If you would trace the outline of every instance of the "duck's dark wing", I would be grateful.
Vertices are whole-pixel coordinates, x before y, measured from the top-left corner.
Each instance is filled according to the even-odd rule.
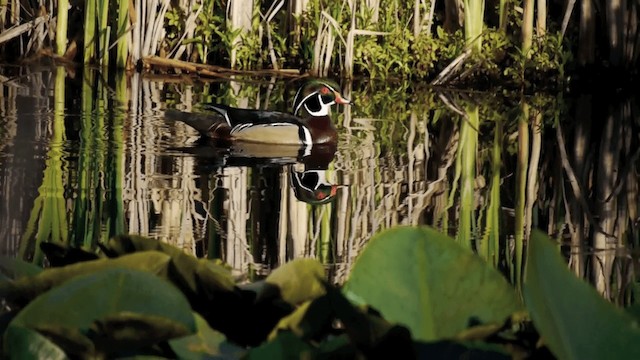
[[[283,112],[248,109],[230,107],[225,105],[211,104],[206,104],[203,108],[207,110],[216,112],[226,119],[228,125],[233,128],[237,126],[250,124],[255,125],[284,124],[302,125],[300,118],[288,113]]]
[[[230,128],[227,124],[227,122],[224,116],[218,113],[213,112],[211,113],[194,113],[181,111],[172,109],[165,110],[165,119],[183,122],[192,127],[202,134],[204,135],[208,135],[211,129],[219,128],[221,125],[225,127]]]

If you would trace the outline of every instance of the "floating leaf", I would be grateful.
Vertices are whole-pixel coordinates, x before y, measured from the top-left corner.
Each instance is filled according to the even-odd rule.
[[[324,267],[320,262],[314,259],[303,258],[299,259],[295,259],[275,269],[265,280],[267,284],[276,285],[280,290],[280,294],[283,299],[290,304],[296,305],[323,295],[325,291],[322,281],[325,277]]]
[[[164,316],[142,314],[123,311],[114,315],[109,315],[93,323],[91,327],[92,333],[92,338],[98,348],[107,349],[116,344],[120,352],[130,349],[134,349],[151,345],[163,340],[181,337],[194,331],[187,329],[184,323],[170,319]]]
[[[12,302],[20,304],[26,304],[40,294],[52,288],[78,276],[99,272],[108,269],[121,268],[148,271],[151,274],[166,276],[167,268],[170,258],[165,254],[158,252],[151,251],[133,254],[116,259],[102,259],[84,262],[57,268],[49,268],[32,277],[23,278],[7,283],[0,283],[0,297],[3,297]]]
[[[119,345],[131,346],[133,334],[138,338],[138,346],[143,346],[177,336],[182,336],[195,331],[195,325],[189,304],[185,298],[174,286],[152,274],[136,270],[117,268],[80,276],[39,296],[23,309],[8,326],[20,326],[38,329],[61,328],[56,333],[63,334],[65,329],[77,330],[89,337],[98,345],[102,344],[108,346]],[[163,330],[158,330],[158,324],[162,325]],[[114,346],[114,350],[121,350]]]
[[[68,358],[62,349],[45,337],[34,330],[18,326],[11,326],[5,334],[5,344],[4,348],[6,352],[7,358],[12,359],[37,360],[41,359],[60,360]]]
[[[334,312],[331,305],[331,301],[329,297],[325,295],[311,301],[302,304],[293,312],[280,320],[269,336],[269,339],[274,339],[280,331],[290,331],[303,340],[310,340],[324,334],[331,326],[333,319]]]
[[[193,313],[195,320],[198,333],[188,336],[170,340],[169,343],[172,349],[180,359],[186,360],[215,359],[241,358],[245,351],[244,349],[229,342],[227,340],[224,334],[210,328],[206,320],[196,313]]]
[[[340,319],[345,329],[345,331],[356,348],[364,354],[366,358],[415,358],[411,335],[406,327],[399,325],[390,323],[385,319],[381,318],[378,314],[371,314],[355,307],[338,289],[328,285],[327,290],[328,296],[331,300],[332,307],[338,319]]]
[[[440,360],[457,359],[492,360],[506,360],[516,358],[510,355],[497,345],[480,342],[460,342],[443,340],[429,343],[419,342],[415,344],[418,359]]]
[[[372,239],[357,260],[344,289],[346,296],[354,301],[368,304],[379,310],[386,320],[403,324],[409,327],[415,339],[427,341],[453,337],[473,322],[488,323],[501,323],[521,307],[513,289],[498,271],[488,265],[472,252],[463,248],[450,238],[429,227],[398,227],[380,233]]]
[[[50,340],[62,349],[69,356],[73,358],[88,358],[95,357],[96,353],[96,347],[89,337],[81,332],[79,329],[66,327],[55,324],[40,324],[33,329]],[[11,329],[18,326],[11,326],[10,329]]]
[[[38,266],[20,259],[12,257],[0,255],[0,268],[4,274],[6,274],[9,278],[14,279],[27,276],[34,276],[41,272],[43,269]]]
[[[170,256],[172,265],[169,274],[169,278],[186,293],[187,297],[193,300],[193,296],[199,296],[202,289],[210,293],[221,291],[230,291],[234,289],[235,283],[229,271],[221,265],[207,259],[199,259],[172,245],[153,239],[135,235],[122,235],[110,238],[106,244],[100,244],[101,250],[111,257],[120,257],[146,251],[156,251],[164,253]]]
[[[530,312],[535,326],[550,349],[559,359],[640,359],[640,330],[637,323],[632,316],[602,298],[592,286],[574,276],[568,269],[566,263],[559,254],[554,244],[540,230],[534,230],[531,236],[524,287],[525,303]]]
[[[316,350],[313,347],[300,339],[290,332],[280,332],[276,338],[257,347],[249,351],[244,359],[311,359]]]

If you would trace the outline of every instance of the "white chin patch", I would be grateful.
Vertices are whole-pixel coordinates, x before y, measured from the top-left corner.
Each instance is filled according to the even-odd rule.
[[[304,106],[306,111],[312,116],[328,116],[329,114],[331,105],[335,103],[334,102],[328,103],[330,104],[325,104],[321,102],[320,104],[321,106],[319,110],[318,111],[314,111],[310,110],[306,104],[302,105]]]

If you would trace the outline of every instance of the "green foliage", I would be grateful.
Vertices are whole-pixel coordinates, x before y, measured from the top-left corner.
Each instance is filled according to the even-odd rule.
[[[15,279],[1,283],[0,297],[14,306],[14,314],[5,314],[3,323],[4,355],[11,358],[42,358],[143,356],[188,359],[231,358],[430,358],[441,359],[465,357],[494,359],[536,357],[538,353],[539,330],[543,340],[559,358],[611,357],[626,358],[637,357],[639,333],[635,319],[601,298],[588,284],[574,278],[545,234],[533,232],[525,285],[525,304],[533,319],[533,329],[512,288],[499,273],[473,253],[431,228],[400,227],[377,234],[357,260],[343,291],[325,282],[323,266],[314,259],[299,259],[282,266],[264,280],[247,284],[235,284],[222,264],[193,257],[170,245],[138,236],[120,236],[101,244],[100,260],[71,257],[80,262],[25,276],[22,271],[13,272]]]
[[[255,4],[251,28],[247,31],[232,30],[227,26],[223,5],[213,0],[206,0],[203,4],[207,9],[200,13],[194,37],[182,41],[186,44],[195,44],[199,59],[206,60],[208,51],[223,55],[228,60],[232,47],[235,52],[237,69],[250,70],[272,67],[271,49],[277,67],[298,66],[312,63],[314,47],[318,39],[318,27],[327,24],[326,12],[335,22],[330,25],[334,38],[334,47],[330,54],[330,71],[335,74],[343,72],[345,54],[353,51],[354,75],[366,75],[372,78],[387,80],[393,78],[429,80],[437,75],[467,48],[464,31],[446,32],[437,10],[429,34],[426,28],[417,35],[413,34],[414,1],[385,1],[373,6],[357,3],[355,15],[345,3],[311,2],[301,16],[294,17],[281,9],[267,24],[264,19],[267,9],[265,4]],[[482,23],[484,7],[479,7],[474,15],[475,29],[481,32],[481,42],[471,58],[465,60],[453,82],[461,86],[487,85],[499,83],[507,87],[520,88],[540,83],[546,86],[562,86],[548,80],[550,76],[562,80],[565,66],[571,59],[560,34],[552,29],[547,30],[547,35],[535,41],[530,54],[523,54],[519,51],[521,15],[513,2],[507,2],[506,31]],[[168,41],[171,49],[182,33],[186,17],[178,8],[173,8],[167,13]],[[354,15],[357,30],[372,31],[377,33],[359,33],[354,36],[353,49],[348,49],[343,42],[351,30],[352,15]],[[430,9],[424,3],[419,10],[426,15]],[[268,44],[268,36],[271,40],[271,48]]]
[[[438,26],[434,35],[430,36],[424,33],[420,34],[411,45],[412,75],[415,78],[429,78],[442,69],[464,50],[464,40],[462,31],[458,31],[452,34],[445,32],[443,28]]]
[[[214,0],[204,0],[200,3],[194,3],[192,10],[193,13],[199,12],[195,20],[195,26],[190,37],[183,36],[187,29],[187,20],[190,14],[186,14],[183,8],[179,6],[171,6],[165,16],[165,27],[167,34],[164,40],[167,49],[171,50],[181,45],[193,46],[194,50],[191,54],[189,60],[193,61],[208,62],[210,55],[215,53],[214,57],[217,63],[223,64],[229,61],[229,54],[233,41],[239,35],[239,30],[229,30],[226,23],[225,6],[222,2]]]
[[[6,348],[6,356],[11,359],[39,360],[40,359],[62,360],[68,358],[64,351],[52,341],[35,330],[19,326],[12,326],[5,331],[4,340],[6,344],[12,344]]]
[[[51,339],[68,340],[56,342],[69,353],[77,356],[95,352],[99,353],[120,352],[142,348],[163,340],[188,334],[196,329],[188,302],[182,293],[165,281],[150,273],[122,268],[114,267],[103,271],[76,277],[39,296],[22,309],[18,315],[10,322],[9,327],[24,327],[38,331]],[[4,348],[11,347],[6,342]]]
[[[597,358],[628,359],[640,357],[640,331],[637,320],[621,309],[615,307],[600,296],[592,286],[575,277],[568,269],[565,262],[558,253],[557,248],[542,232],[537,230],[532,233],[530,241],[529,257],[527,262],[524,289],[524,297],[534,323],[542,335],[545,342],[556,356],[561,359],[574,359]]]
[[[381,233],[371,239],[367,247],[360,255],[345,286],[345,292],[349,298],[371,305],[380,310],[385,319],[407,325],[416,339],[428,341],[452,337],[474,322],[487,323],[502,323],[514,312],[520,309],[520,305],[512,289],[503,276],[470,251],[466,250],[450,238],[430,228],[400,227]],[[447,274],[446,282],[441,279],[441,274]],[[471,298],[475,301],[465,301]]]
[[[228,358],[240,358],[246,350],[227,341],[225,335],[211,328],[205,319],[197,313],[193,313],[197,330],[196,332],[190,335],[173,339],[169,341],[169,345],[178,358],[187,360],[208,359],[219,357]]]

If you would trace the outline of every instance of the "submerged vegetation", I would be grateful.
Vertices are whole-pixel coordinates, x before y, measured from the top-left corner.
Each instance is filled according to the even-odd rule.
[[[185,359],[230,358],[282,359],[289,358],[331,359],[388,358],[471,358],[496,359],[549,357],[550,353],[561,359],[608,358],[637,358],[640,354],[636,303],[624,310],[604,300],[594,289],[569,272],[554,243],[539,230],[532,234],[522,298],[494,267],[446,236],[429,227],[399,227],[376,234],[362,253],[341,290],[326,282],[323,265],[315,259],[296,259],[278,268],[263,280],[250,283],[237,283],[222,263],[185,254],[181,249],[150,239],[134,236],[118,236],[100,244],[99,253],[68,250],[48,243],[47,258],[55,266],[44,270],[19,260],[2,261],[2,271],[12,279],[0,283],[0,296],[12,310],[4,315],[0,331],[3,335],[2,351],[9,358],[110,358],[139,355]]]
[[[511,0],[469,1],[463,0],[421,1],[399,0],[367,1],[295,1],[253,2],[226,0],[181,0],[73,2],[43,0],[36,2],[11,1],[0,6],[0,57],[6,61],[29,60],[46,54],[59,61],[129,69],[142,68],[152,71],[190,72],[209,77],[224,69],[277,71],[284,74],[308,71],[317,76],[339,75],[349,78],[360,75],[382,79],[395,78],[429,80],[434,84],[492,86],[496,80],[508,86],[527,87],[565,87],[568,75],[595,70],[618,73],[614,80],[621,81],[637,75],[640,44],[637,3],[598,1],[578,4],[574,1],[553,2],[528,0],[523,3]],[[196,64],[223,66],[211,71]]]

